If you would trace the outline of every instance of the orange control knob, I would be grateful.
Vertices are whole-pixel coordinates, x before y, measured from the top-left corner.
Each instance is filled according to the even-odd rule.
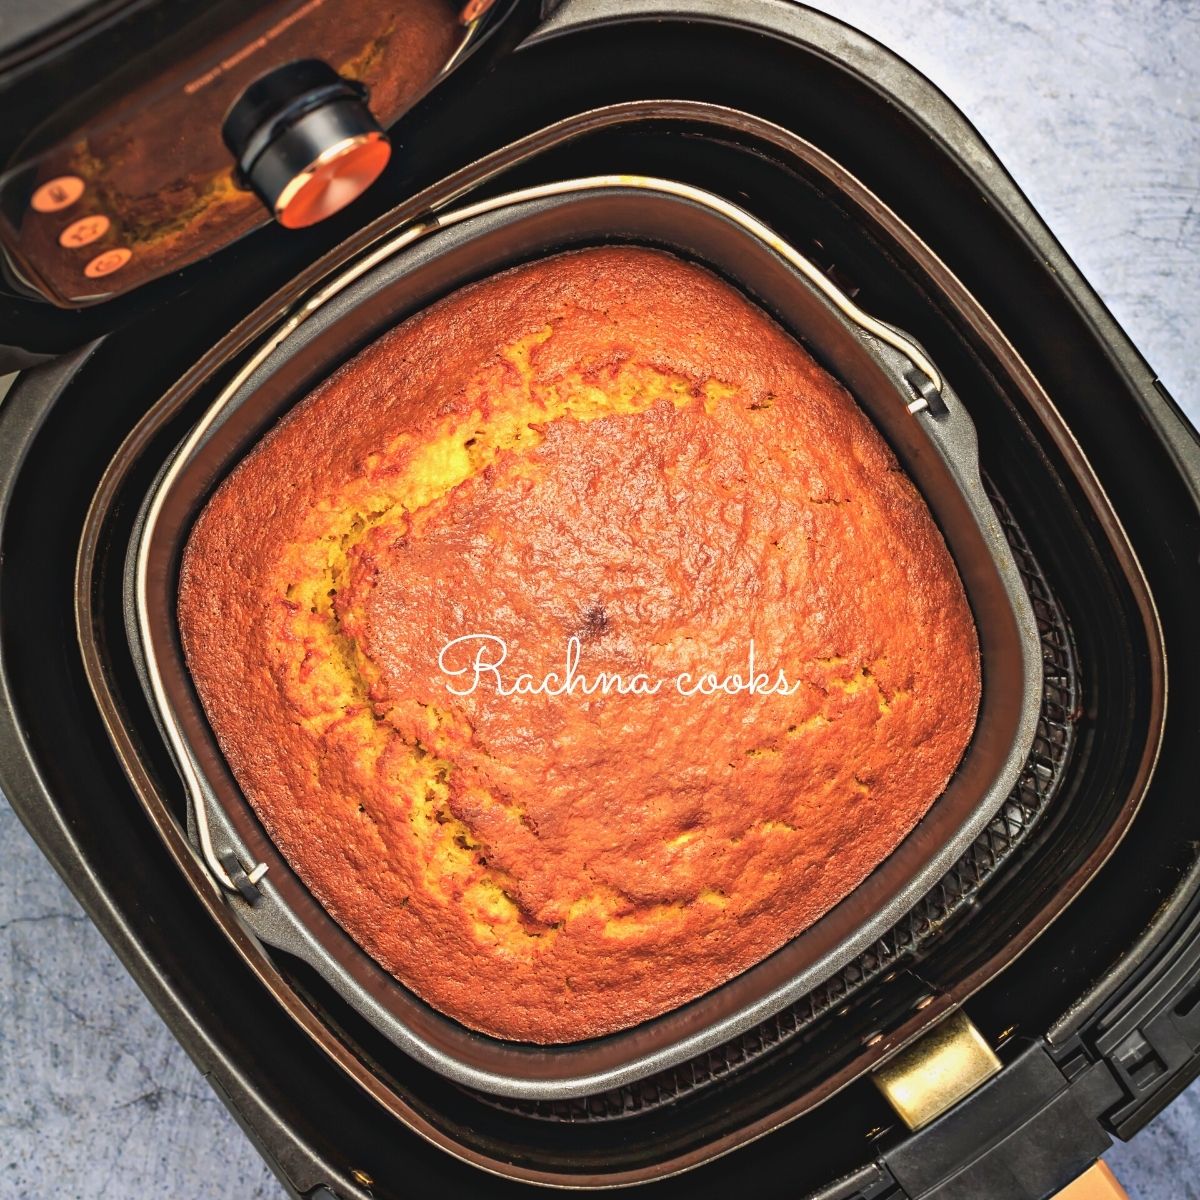
[[[379,177],[389,161],[391,146],[366,105],[366,93],[361,84],[341,77],[329,65],[318,60],[303,60],[280,67],[251,84],[228,113],[222,132],[227,145],[236,158],[240,180],[256,192],[275,218],[287,228],[303,228],[329,217],[362,194]]]
[[[346,139],[329,148],[290,181],[275,200],[275,217],[287,228],[301,228],[318,222],[333,214],[355,199],[377,179],[389,161],[391,146],[381,132],[367,132]]]

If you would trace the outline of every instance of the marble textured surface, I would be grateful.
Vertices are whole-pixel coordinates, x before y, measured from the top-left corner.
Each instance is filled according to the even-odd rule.
[[[826,0],[815,4],[889,43],[938,83],[978,126],[1194,421],[1200,422],[1200,370],[1191,340],[1200,310],[1200,88],[1193,65],[1200,59],[1200,2],[1184,0]],[[246,1200],[278,1196],[281,1189],[195,1071],[6,806],[0,800],[0,1198],[114,1200],[235,1194]],[[1200,1199],[1200,1084],[1132,1142],[1109,1155],[1134,1200]]]

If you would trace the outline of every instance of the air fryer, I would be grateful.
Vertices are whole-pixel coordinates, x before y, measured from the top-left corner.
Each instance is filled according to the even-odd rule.
[[[1190,801],[1198,702],[1176,679],[1194,658],[1200,446],[1166,393],[975,133],[929,84],[875,43],[801,6],[774,2],[430,4],[424,64],[375,112],[389,75],[361,51],[325,63],[332,11],[299,3],[182,10],[132,5],[43,30],[1,59],[0,97],[29,118],[5,141],[0,193],[6,280],[0,318],[8,363],[25,368],[0,411],[3,523],[0,527],[0,784],[24,821],[293,1195],[308,1196],[518,1195],[533,1185],[655,1195],[810,1195],[824,1197],[1039,1197],[1055,1193],[1145,1123],[1200,1070],[1200,816]],[[570,1086],[511,1087],[422,1053],[263,917],[286,863],[259,874],[252,825],[197,797],[148,676],[135,568],[149,510],[180,446],[264,362],[284,329],[321,332],[321,304],[338,288],[328,325],[350,331],[338,353],[422,300],[512,260],[591,240],[663,241],[726,272],[788,324],[787,297],[744,247],[724,262],[702,218],[651,220],[653,203],[568,204],[572,180],[657,180],[771,231],[821,295],[840,297],[911,351],[893,360],[897,425],[961,407],[975,427],[978,502],[1014,601],[1028,662],[1004,782],[975,822],[955,825],[891,893],[869,880],[853,899],[845,946],[774,1002],[670,1054],[625,1057],[620,1071],[576,1071]],[[192,187],[186,212],[168,188],[156,208],[125,173],[62,155],[82,142],[110,146],[114,127],[154,140],[155,106],[184,121],[178,172]],[[924,1085],[945,1045],[974,1049],[975,1073],[939,1103]],[[422,286],[369,317],[394,255],[398,274],[421,258]],[[358,7],[341,34],[405,44],[401,25]],[[93,198],[107,202],[105,231],[81,247],[47,231],[70,228]],[[85,71],[111,38],[135,50],[123,75],[91,81]],[[349,159],[345,204],[328,198],[338,148],[391,147]],[[243,442],[268,417],[250,388]],[[923,1093],[916,1111],[897,1103],[898,1078]],[[97,275],[95,258],[125,248],[131,258]],[[167,547],[156,586],[169,597],[174,559]],[[838,344],[798,327],[828,360]],[[284,221],[296,195],[312,222]]]

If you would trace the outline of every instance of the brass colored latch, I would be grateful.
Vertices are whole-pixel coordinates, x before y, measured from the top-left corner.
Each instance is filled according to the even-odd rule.
[[[876,1071],[873,1077],[876,1085],[910,1130],[916,1131],[941,1115],[1001,1069],[1001,1062],[968,1017],[960,1011],[951,1014],[927,1034]]]

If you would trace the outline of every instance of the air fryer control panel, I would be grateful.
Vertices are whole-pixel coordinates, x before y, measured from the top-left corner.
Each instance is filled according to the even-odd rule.
[[[129,91],[110,96],[93,111],[76,103],[76,119],[58,131],[34,130],[0,174],[0,241],[9,275],[18,285],[58,305],[73,307],[108,299],[205,257],[272,218],[222,138],[223,123],[249,87],[287,63],[318,59],[360,93],[372,118],[385,128],[399,118],[455,61],[492,4],[479,0],[411,0],[290,0],[265,7],[217,40],[202,45]],[[278,131],[266,128],[264,142]]]

